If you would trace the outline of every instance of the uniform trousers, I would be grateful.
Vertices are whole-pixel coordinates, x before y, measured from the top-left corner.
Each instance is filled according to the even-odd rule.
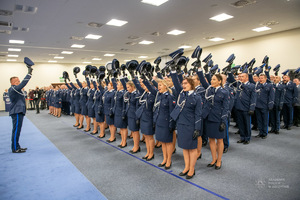
[[[283,116],[283,120],[285,128],[286,127],[291,127],[293,123],[293,107],[291,103],[284,103],[283,106],[282,112]]]
[[[259,131],[259,135],[263,136],[267,136],[268,132],[269,117],[269,113],[267,109],[260,108],[256,108],[256,117]]]
[[[12,151],[15,151],[19,149],[20,148],[19,141],[20,134],[22,126],[24,115],[25,114],[19,113],[17,114],[12,114],[11,116],[13,125],[12,130],[11,147]]]
[[[240,139],[246,141],[250,141],[251,137],[251,117],[248,113],[248,111],[245,111],[237,110],[238,125],[240,132]]]
[[[271,112],[269,113],[270,121],[271,130],[274,131],[279,131],[280,127],[280,114],[281,112],[279,108],[281,107],[277,106],[274,105],[274,106]]]

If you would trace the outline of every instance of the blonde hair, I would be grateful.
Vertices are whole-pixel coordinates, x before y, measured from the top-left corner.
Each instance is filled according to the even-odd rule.
[[[136,88],[133,82],[134,81],[129,81],[125,84],[127,84],[132,87],[135,88]]]
[[[166,80],[161,79],[157,78],[156,81],[158,84],[160,83],[164,85],[164,87],[165,85],[167,89],[170,94],[172,94],[172,90],[168,87],[168,84]]]

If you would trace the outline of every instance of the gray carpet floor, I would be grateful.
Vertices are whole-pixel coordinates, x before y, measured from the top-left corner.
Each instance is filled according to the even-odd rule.
[[[64,115],[60,118],[56,118],[47,114],[48,111],[43,111],[39,114],[35,114],[35,111],[28,111],[26,117],[32,121],[35,125],[96,187],[104,195],[109,199],[202,199],[256,199],[270,200],[283,199],[300,199],[299,183],[300,173],[300,128],[293,127],[291,131],[281,130],[279,135],[269,134],[265,140],[252,137],[250,145],[236,144],[240,136],[233,134],[238,130],[230,126],[230,144],[229,151],[223,155],[221,171],[205,167],[212,160],[209,145],[203,148],[203,154],[202,159],[198,160],[196,166],[196,176],[189,181],[177,175],[184,169],[182,149],[178,148],[172,159],[172,168],[168,170],[156,167],[162,160],[162,154],[161,149],[155,149],[155,159],[148,162],[141,159],[146,153],[145,143],[141,143],[141,153],[132,155],[127,152],[133,147],[133,139],[128,139],[128,146],[123,149],[117,147],[121,140],[118,134],[116,142],[109,144],[105,142],[109,137],[109,130],[106,131],[106,138],[100,139],[72,127],[75,122],[74,117]],[[259,132],[253,131],[252,136],[256,136]],[[0,115],[8,115],[1,111]],[[27,147],[33,150],[35,147]]]

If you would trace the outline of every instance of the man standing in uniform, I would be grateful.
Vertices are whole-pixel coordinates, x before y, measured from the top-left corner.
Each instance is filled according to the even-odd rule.
[[[299,127],[300,123],[300,81],[299,76],[298,78],[294,78],[293,82],[297,85],[296,86],[298,93],[298,97],[297,101],[294,106],[294,125],[297,127]]]
[[[36,108],[36,114],[39,114],[40,112],[40,106],[39,106],[42,94],[42,91],[38,89],[40,88],[37,86],[36,85],[36,90],[34,92],[34,104]]]
[[[8,91],[9,96],[11,101],[11,106],[9,114],[11,116],[13,124],[11,142],[12,140],[11,148],[13,153],[22,153],[26,152],[27,148],[21,148],[19,144],[19,139],[23,121],[26,112],[25,99],[24,92],[23,94],[22,90],[31,78],[32,70],[31,66],[35,64],[32,61],[27,58],[25,58],[25,62],[27,65],[28,69],[28,73],[25,77],[23,81],[20,83],[20,81],[18,77],[11,77],[10,80],[11,86]]]

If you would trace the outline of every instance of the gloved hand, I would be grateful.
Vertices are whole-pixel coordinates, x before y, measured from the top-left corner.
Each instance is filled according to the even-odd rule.
[[[99,110],[98,113],[100,116],[102,114],[101,110]]]
[[[204,68],[206,74],[208,71],[208,65],[206,65],[202,68]]]
[[[77,74],[74,73],[75,78],[77,79]]]
[[[111,119],[114,115],[112,111],[109,113],[109,117],[111,117]]]
[[[146,77],[144,73],[143,72],[140,76],[141,79],[146,80]]]
[[[28,67],[28,74],[32,75],[32,73],[33,69],[30,67]]]
[[[198,130],[194,130],[193,136],[193,140],[197,139],[200,134],[200,131]]]
[[[224,122],[222,122],[219,127],[219,131],[221,132],[225,130],[226,126]]]
[[[170,135],[171,134],[173,134],[174,130],[173,128],[169,128]]]
[[[125,121],[127,117],[126,115],[123,115],[122,118],[123,121]]]
[[[136,121],[136,125],[139,126],[140,124],[140,120],[138,118]]]
[[[129,72],[131,76],[132,80],[135,76],[134,71],[132,70],[129,71]]]
[[[176,69],[176,65],[174,64],[172,64],[170,65],[171,71],[175,71]]]
[[[153,125],[153,129],[155,129],[156,124],[154,122]]]
[[[146,75],[149,81],[150,79],[151,81],[152,77],[151,74],[148,72],[147,71]]]
[[[160,71],[160,70],[159,66],[156,66],[155,71],[156,73]]]
[[[255,112],[251,110],[247,113],[252,116],[254,113]]]

